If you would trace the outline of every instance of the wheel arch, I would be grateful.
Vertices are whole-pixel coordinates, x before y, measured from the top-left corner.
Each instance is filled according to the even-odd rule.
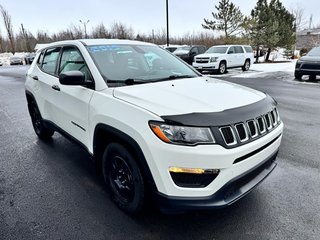
[[[93,155],[99,170],[101,169],[102,159],[102,155],[105,149],[108,144],[113,142],[117,142],[127,148],[134,157],[137,162],[138,166],[139,166],[149,188],[153,191],[157,190],[155,183],[148,165],[145,157],[139,145],[132,137],[125,133],[111,126],[104,124],[100,123],[95,126],[93,141]]]

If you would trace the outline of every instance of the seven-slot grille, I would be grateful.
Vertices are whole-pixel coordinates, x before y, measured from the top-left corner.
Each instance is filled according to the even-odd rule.
[[[238,123],[233,125],[220,127],[219,130],[221,134],[225,144],[228,146],[232,146],[238,144],[244,143],[248,141],[264,134],[270,131],[274,128],[280,123],[280,119],[276,107],[271,111],[264,115],[258,117],[254,119],[249,120],[244,123]]]

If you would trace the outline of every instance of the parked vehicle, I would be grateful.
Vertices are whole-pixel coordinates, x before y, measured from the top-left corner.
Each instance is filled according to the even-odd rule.
[[[193,45],[191,46],[187,46],[181,47],[176,49],[173,53],[174,54],[182,59],[186,62],[191,65],[194,57],[199,54],[203,53],[208,49],[204,46],[198,45]]]
[[[23,61],[22,58],[14,56],[12,57],[10,57],[9,62],[10,60],[10,65],[23,65]]]
[[[27,53],[25,57],[25,63],[27,64],[31,64],[33,62],[35,55],[35,53]]]
[[[278,113],[275,100],[264,93],[235,84],[202,76],[191,67],[165,50],[155,45],[136,41],[120,40],[89,39],[57,42],[49,45],[38,53],[27,73],[25,86],[29,112],[35,132],[40,139],[48,139],[57,131],[85,148],[100,168],[113,200],[121,209],[132,214],[141,210],[147,196],[151,196],[162,210],[181,210],[218,208],[230,205],[244,196],[269,175],[276,166],[275,161],[282,137],[283,125]]]
[[[306,55],[302,57],[296,62],[295,71],[295,77],[297,80],[301,80],[303,75],[309,75],[309,80],[315,80],[317,75],[320,75],[320,47],[315,47],[309,51]]]
[[[3,66],[3,62],[0,58],[0,66]]]
[[[203,54],[198,55],[194,58],[194,62],[192,64],[194,68],[201,72],[204,71],[218,72],[223,75],[229,68],[236,68],[241,67],[243,71],[248,71],[251,65],[254,61],[254,56],[253,51],[251,46],[235,45],[220,45],[218,46],[214,46],[210,48]]]

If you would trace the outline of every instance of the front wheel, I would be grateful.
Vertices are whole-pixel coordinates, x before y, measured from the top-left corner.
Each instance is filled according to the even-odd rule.
[[[316,79],[316,75],[309,75],[309,81],[315,81]]]
[[[54,131],[44,126],[43,120],[41,116],[40,112],[35,102],[31,102],[29,106],[29,111],[31,118],[33,127],[36,134],[37,134],[40,139],[49,139],[54,133]]]
[[[102,160],[103,176],[106,183],[110,191],[111,197],[117,206],[122,210],[129,213],[137,213],[141,211],[143,206],[145,192],[144,189],[144,183],[142,175],[138,165],[132,154],[122,145],[118,143],[110,143],[106,148],[104,152]]]
[[[295,79],[300,80],[302,79],[302,74],[298,72],[295,72]]]
[[[242,67],[243,72],[244,71],[248,71],[250,67],[250,61],[248,60],[247,59]]]
[[[219,66],[218,70],[220,74],[224,74],[226,71],[226,63],[225,62],[221,62],[219,65]]]

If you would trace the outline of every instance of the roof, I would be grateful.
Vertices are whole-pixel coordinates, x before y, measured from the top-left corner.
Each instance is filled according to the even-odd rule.
[[[81,43],[85,45],[91,46],[96,45],[107,45],[111,44],[126,45],[155,45],[153,44],[139,41],[129,40],[110,39],[80,39],[76,40],[67,40],[55,42],[48,44],[47,45],[43,47],[52,46],[61,45],[79,43],[77,44]]]

